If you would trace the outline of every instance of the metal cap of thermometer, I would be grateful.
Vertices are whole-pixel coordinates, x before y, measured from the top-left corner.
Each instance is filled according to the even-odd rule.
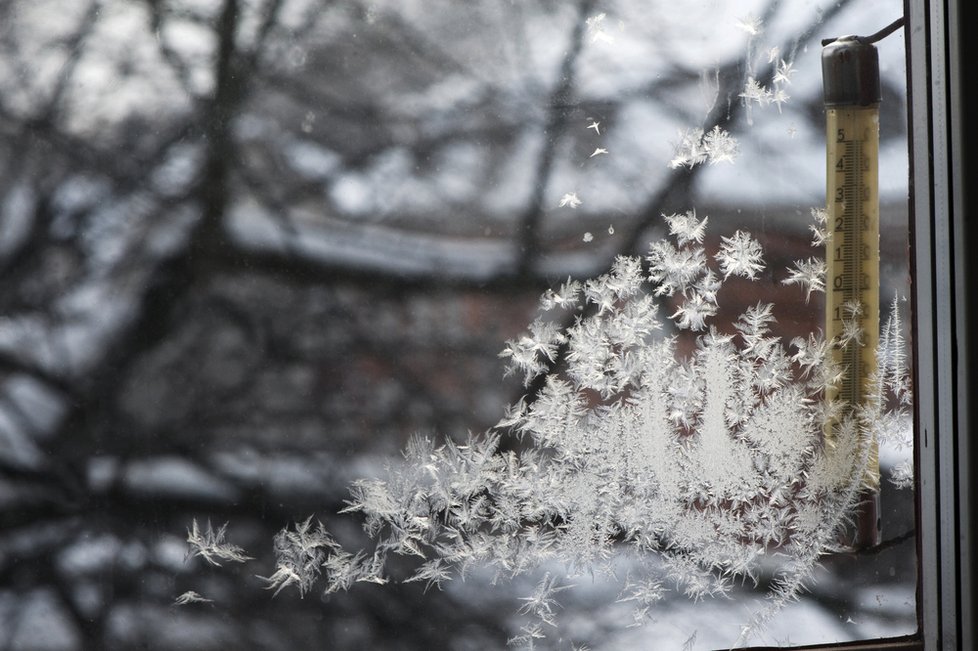
[[[824,105],[828,107],[845,106],[869,106],[881,102],[881,93],[878,52],[875,46],[856,36],[845,36],[834,40],[824,47],[822,53],[822,69]]]
[[[823,91],[826,114],[826,147],[827,159],[826,200],[827,226],[830,234],[826,252],[826,297],[825,320],[826,338],[832,341],[831,355],[844,374],[838,385],[827,388],[825,398],[834,416],[825,425],[826,443],[835,445],[839,426],[855,427],[865,438],[860,454],[867,455],[854,546],[860,549],[879,544],[878,493],[879,482],[878,445],[874,433],[864,426],[861,407],[866,406],[876,368],[876,351],[879,334],[879,215],[878,180],[880,79],[877,49],[866,38],[847,36],[829,42],[822,50]]]

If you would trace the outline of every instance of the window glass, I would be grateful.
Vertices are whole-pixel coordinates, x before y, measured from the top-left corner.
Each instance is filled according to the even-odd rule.
[[[907,143],[904,41],[899,31],[878,43],[882,98],[879,109],[880,391],[848,431],[843,413],[826,441],[823,386],[840,382],[819,352],[825,323],[826,151],[820,56],[822,38],[875,32],[903,13],[898,0],[717,2],[597,1],[41,0],[0,4],[0,633],[10,649],[445,648],[727,648],[734,644],[788,646],[909,635],[917,630],[908,370]],[[881,539],[853,547],[852,504],[875,466],[866,431],[878,433]]]

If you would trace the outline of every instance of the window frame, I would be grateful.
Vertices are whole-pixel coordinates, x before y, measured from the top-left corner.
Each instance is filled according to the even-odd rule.
[[[833,651],[937,651],[978,648],[978,566],[970,552],[978,547],[975,509],[978,504],[978,442],[971,440],[978,419],[973,406],[978,388],[978,345],[967,337],[978,328],[978,274],[969,273],[968,256],[978,249],[978,129],[966,119],[978,106],[966,82],[966,61],[978,61],[977,40],[966,33],[966,25],[978,25],[978,12],[969,0],[904,0],[907,53],[910,184],[910,246],[912,322],[915,450],[918,581],[917,593],[918,633],[905,638],[807,646],[803,649]]]
[[[919,634],[924,650],[976,648],[975,565],[969,551],[976,547],[975,520],[976,475],[973,471],[976,446],[969,440],[974,418],[972,404],[978,369],[978,348],[966,338],[978,324],[975,296],[976,280],[969,276],[966,256],[978,241],[974,220],[976,204],[976,186],[967,184],[967,170],[974,170],[975,129],[966,120],[968,108],[975,109],[974,98],[967,96],[963,62],[976,60],[975,42],[966,38],[965,25],[974,24],[974,7],[965,0],[906,0],[911,168],[911,265],[913,316],[914,365],[917,496]]]

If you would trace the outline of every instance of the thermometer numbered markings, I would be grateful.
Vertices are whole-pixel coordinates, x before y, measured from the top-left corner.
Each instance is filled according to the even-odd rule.
[[[827,109],[827,191],[830,238],[826,259],[828,287],[826,305],[827,338],[850,342],[833,350],[834,357],[846,371],[845,378],[834,395],[851,407],[861,402],[869,374],[874,371],[879,319],[879,218],[878,195],[878,110],[874,107],[860,107]],[[852,333],[858,327],[858,335]]]

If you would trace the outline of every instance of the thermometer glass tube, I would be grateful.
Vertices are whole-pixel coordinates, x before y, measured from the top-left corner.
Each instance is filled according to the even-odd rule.
[[[878,176],[880,83],[877,51],[875,47],[855,37],[843,37],[826,46],[822,54],[826,117],[826,189],[827,225],[830,235],[826,245],[826,292],[825,321],[826,339],[835,342],[831,349],[834,360],[844,372],[842,381],[827,392],[826,400],[835,402],[839,408],[836,417],[826,424],[826,438],[830,445],[834,439],[834,431],[841,419],[855,417],[868,392],[867,384],[876,370],[876,354],[879,332],[879,217]],[[868,547],[879,543],[878,500],[879,481],[878,441],[870,440],[861,509],[856,528],[855,547]]]

